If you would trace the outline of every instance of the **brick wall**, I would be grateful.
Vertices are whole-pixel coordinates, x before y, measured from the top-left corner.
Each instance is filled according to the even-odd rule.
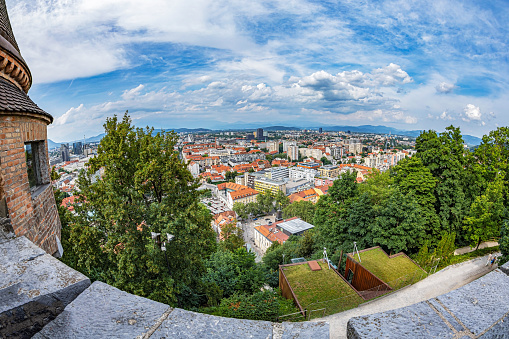
[[[55,236],[60,237],[61,226],[49,177],[49,167],[46,163],[48,158],[47,149],[47,124],[50,122],[37,115],[9,115],[0,112],[0,166],[3,179],[3,191],[6,197],[6,201],[13,230],[16,236],[25,236],[48,253],[53,254],[58,250]],[[38,189],[36,194],[31,193],[28,178],[24,147],[25,142],[40,141],[44,143],[44,163],[40,168],[44,170],[43,185]]]

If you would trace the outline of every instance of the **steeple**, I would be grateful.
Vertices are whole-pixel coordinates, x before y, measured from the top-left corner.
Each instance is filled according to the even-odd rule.
[[[26,93],[27,93],[32,83],[32,77],[28,66],[22,57],[19,48],[15,39],[9,19],[6,6],[5,0],[0,0],[0,76],[4,78]]]

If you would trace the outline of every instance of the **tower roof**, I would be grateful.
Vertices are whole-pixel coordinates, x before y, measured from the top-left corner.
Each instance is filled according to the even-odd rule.
[[[27,93],[32,83],[32,78],[28,66],[22,57],[18,46],[14,36],[8,15],[5,0],[0,0],[0,76],[6,79],[12,83],[17,87]]]
[[[0,1],[0,34],[3,38],[9,42],[11,46],[15,48],[18,52],[19,53],[20,52],[14,36],[8,15],[5,0],[1,0],[3,1]]]

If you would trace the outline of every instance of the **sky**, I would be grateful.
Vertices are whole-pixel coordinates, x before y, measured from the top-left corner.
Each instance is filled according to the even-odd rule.
[[[238,0],[6,0],[13,30],[22,54],[32,71],[33,83],[28,95],[55,119],[48,129],[48,138],[57,142],[77,140],[102,133],[106,118],[128,111],[135,125],[167,129],[180,128],[228,129],[280,125],[300,127],[322,127],[340,125],[383,125],[405,130],[433,129],[439,131],[450,125],[458,126],[464,134],[481,136],[498,127],[509,125],[509,19],[509,3],[505,1],[438,0],[428,1],[385,1],[347,0],[343,1],[265,0],[252,1]]]

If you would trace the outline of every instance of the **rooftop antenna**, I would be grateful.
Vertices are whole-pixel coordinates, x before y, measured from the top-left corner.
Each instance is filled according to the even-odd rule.
[[[359,252],[355,241],[353,242],[354,246],[354,256],[356,251],[358,256],[359,262],[360,264],[361,262],[361,260]]]
[[[329,261],[328,257],[325,246],[324,249],[323,253],[324,259],[327,263],[328,267],[328,269],[330,269],[330,265],[331,265]]]

